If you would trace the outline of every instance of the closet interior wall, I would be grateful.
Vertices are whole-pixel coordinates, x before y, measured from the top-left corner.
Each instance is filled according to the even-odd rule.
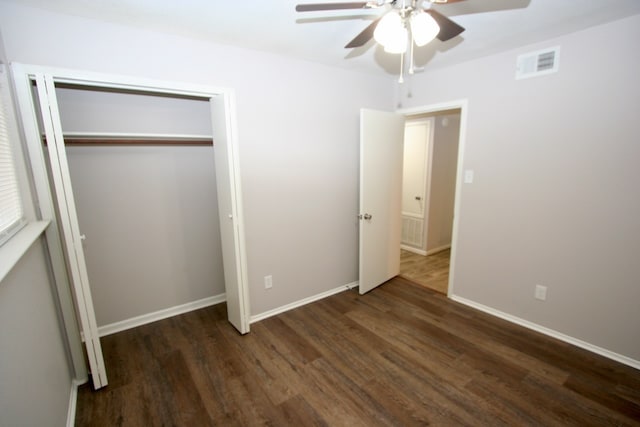
[[[99,144],[66,145],[69,169],[81,231],[86,237],[83,244],[98,326],[103,327],[159,311],[224,295],[224,275],[219,227],[213,146],[209,145],[164,144],[173,137],[211,136],[211,110],[208,100],[203,100],[70,86],[56,87],[63,132],[74,137],[91,136],[102,141],[153,135],[152,139],[143,144]]]

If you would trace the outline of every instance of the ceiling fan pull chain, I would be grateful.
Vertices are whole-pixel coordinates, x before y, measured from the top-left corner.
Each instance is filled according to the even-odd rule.
[[[411,30],[410,41],[410,61],[409,72],[408,70],[409,75],[413,75],[414,73],[414,40],[413,33]]]

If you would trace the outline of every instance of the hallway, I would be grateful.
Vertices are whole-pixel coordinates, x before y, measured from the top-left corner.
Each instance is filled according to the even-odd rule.
[[[451,250],[449,249],[427,256],[422,256],[406,250],[401,250],[400,276],[401,276],[425,287],[443,294],[447,294]]]

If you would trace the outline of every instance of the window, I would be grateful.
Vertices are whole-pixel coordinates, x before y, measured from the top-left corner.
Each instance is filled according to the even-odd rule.
[[[10,138],[8,113],[10,98],[8,92],[8,81],[5,67],[0,64],[0,179],[0,245],[3,244],[25,224],[19,188],[16,173]]]

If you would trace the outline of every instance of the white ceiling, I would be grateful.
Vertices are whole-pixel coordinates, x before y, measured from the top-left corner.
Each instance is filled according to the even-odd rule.
[[[343,47],[373,20],[382,13],[382,9],[300,13],[294,11],[296,3],[319,3],[323,0],[181,0],[0,0],[32,6],[57,12],[166,32],[226,44],[267,51],[350,69],[381,73],[397,74],[399,60],[397,55],[387,54],[372,41],[360,48],[348,50]],[[446,42],[435,41],[416,51],[416,65],[430,68],[446,66],[504,50],[544,40],[624,17],[640,13],[640,0],[468,0],[454,4],[434,6],[439,11],[467,29],[461,35]],[[637,43],[637,39],[620,42]]]

